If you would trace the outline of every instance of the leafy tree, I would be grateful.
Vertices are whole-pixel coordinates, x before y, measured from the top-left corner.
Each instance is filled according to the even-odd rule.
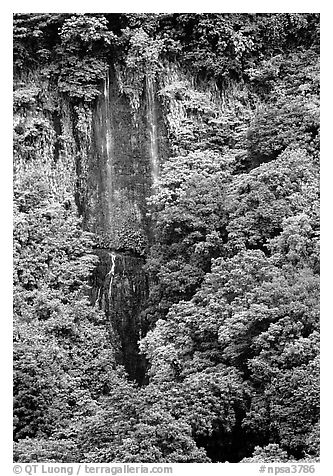
[[[285,462],[291,463],[295,462],[300,463],[304,462],[306,463],[315,462],[319,462],[319,459],[307,456],[304,458],[296,460],[292,457],[288,455],[286,451],[282,450],[280,446],[276,444],[270,444],[264,447],[256,446],[252,457],[244,458],[240,463],[268,463],[272,462],[279,463]]]
[[[311,102],[307,99],[289,99],[287,100],[283,98],[274,105],[266,107],[263,111],[259,112],[248,132],[248,149],[249,157],[252,167],[276,158],[282,152],[289,146],[295,148],[299,147],[307,149],[311,153],[318,152],[319,144],[318,132],[319,126],[319,110],[317,102]]]
[[[284,219],[303,213],[316,214],[316,208],[319,202],[318,166],[311,156],[300,150],[291,149],[282,154],[274,161],[256,168],[247,174],[241,174],[237,176],[229,188],[228,195],[229,204],[228,209],[229,213],[228,232],[228,249],[233,252],[246,248],[267,250],[267,244],[270,239],[278,236],[282,229],[282,224]]]
[[[37,173],[27,173],[15,186],[15,196],[14,261],[15,265],[14,322],[14,404],[15,438],[44,438],[64,430],[77,415],[91,411],[100,395],[107,393],[113,373],[114,358],[105,329],[105,315],[90,305],[87,295],[89,276],[96,263],[96,257],[92,253],[92,239],[90,234],[83,232],[70,203],[60,204],[52,202],[51,193],[46,181]]]
[[[51,60],[54,48],[58,43],[58,29],[69,15],[67,14],[46,14],[35,13],[31,14],[14,14],[13,21],[13,37],[14,67],[16,73],[21,73],[24,68],[36,67],[39,63],[46,64]]]
[[[163,315],[172,303],[182,299],[189,299],[198,287],[201,282],[205,272],[209,270],[211,257],[219,254],[224,245],[226,217],[224,206],[225,189],[230,177],[230,170],[232,166],[232,160],[229,156],[223,157],[216,153],[210,151],[202,152],[197,151],[182,157],[178,156],[170,159],[166,162],[162,169],[159,181],[159,188],[150,200],[153,210],[153,216],[155,227],[156,244],[152,247],[147,267],[156,285],[151,287],[151,296],[152,308],[147,312],[153,312],[154,302],[158,302],[158,311]]]
[[[86,462],[113,462],[117,461],[130,462],[209,462],[203,450],[197,447],[191,436],[191,428],[184,422],[174,418],[170,413],[161,409],[158,401],[152,402],[150,395],[147,399],[145,388],[141,391],[135,386],[120,381],[114,388],[97,413],[86,421],[82,428],[80,436],[80,444],[84,453]]]
[[[198,378],[202,372],[213,372],[216,378],[221,365],[234,370],[240,380],[235,387],[239,390],[243,387],[243,392],[238,397],[238,409],[245,408],[249,413],[243,422],[244,430],[250,434],[252,439],[271,441],[280,444],[290,452],[302,458],[308,451],[306,442],[318,417],[318,391],[315,379],[316,367],[312,361],[319,352],[316,342],[318,325],[318,279],[308,267],[296,271],[292,266],[283,269],[275,267],[273,257],[267,258],[261,251],[247,251],[238,254],[232,258],[216,260],[211,273],[207,274],[201,288],[189,302],[181,302],[171,308],[165,321],[158,321],[154,330],[150,332],[142,342],[142,347],[152,364],[150,371],[152,382],[171,380],[187,382],[182,379],[189,374]],[[295,415],[296,411],[298,428],[295,432]],[[230,400],[235,403],[237,399]]]
[[[279,462],[277,463],[289,462],[291,461],[286,451],[282,450],[277,444],[270,444],[262,448],[257,445],[253,453],[253,457],[245,458],[240,462],[245,463],[258,463],[263,462],[267,463],[272,462]]]
[[[208,13],[199,15],[190,13],[188,14],[172,14],[159,16],[160,27],[173,41],[181,43],[181,54],[178,55],[191,69],[204,77],[213,76],[219,81],[227,82],[231,78],[242,78],[244,70],[255,65],[263,56],[268,58],[285,51],[313,47],[318,48],[319,42],[319,16],[311,14],[233,14],[220,14]],[[171,43],[171,51],[175,54],[174,47],[175,43]]]
[[[14,447],[13,454],[15,462],[22,463],[30,462],[31,463],[39,462],[60,463],[74,463],[80,460],[80,455],[77,450],[77,446],[75,441],[69,439],[63,440],[47,438],[46,439],[40,438],[27,438],[17,441],[19,442],[14,442]]]
[[[60,61],[56,64],[59,69],[59,73],[58,86],[61,91],[67,93],[72,99],[77,100],[83,99],[87,102],[93,101],[100,93],[99,85],[106,75],[108,65],[103,54],[112,45],[117,45],[117,36],[112,32],[108,31],[107,25],[107,21],[104,16],[90,16],[81,14],[73,16],[65,20],[59,34],[61,43],[57,51],[60,56]]]
[[[319,95],[319,63],[317,53],[315,49],[300,49],[296,51],[291,51],[281,52],[271,57],[265,57],[255,65],[253,65],[245,71],[252,87],[255,91],[265,101],[272,105],[284,98],[285,100],[305,97],[313,99]]]

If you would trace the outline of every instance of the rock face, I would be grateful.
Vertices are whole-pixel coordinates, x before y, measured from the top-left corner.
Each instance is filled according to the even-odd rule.
[[[118,361],[123,364],[130,378],[137,380],[140,384],[143,380],[145,371],[145,362],[143,357],[139,355],[137,342],[143,336],[144,328],[140,315],[148,295],[148,279],[143,269],[144,259],[124,252],[120,253],[113,252],[108,249],[98,249],[97,253],[100,259],[92,280],[91,298],[95,305],[105,311],[114,330],[119,338]]]
[[[78,205],[83,217],[83,227],[96,234],[99,247],[97,251],[100,261],[93,278],[92,300],[105,311],[120,340],[121,353],[119,359],[124,365],[130,377],[139,381],[144,377],[144,363],[138,352],[137,342],[142,335],[140,315],[148,294],[148,281],[143,269],[145,252],[153,239],[152,227],[148,217],[146,199],[153,191],[153,187],[158,177],[159,163],[165,149],[163,133],[158,127],[159,104],[156,97],[154,79],[146,78],[138,107],[134,109],[128,96],[122,92],[115,69],[111,67],[103,86],[103,90],[92,113],[91,122],[91,136],[87,150],[78,157],[78,175],[84,171],[84,177],[81,175]]]

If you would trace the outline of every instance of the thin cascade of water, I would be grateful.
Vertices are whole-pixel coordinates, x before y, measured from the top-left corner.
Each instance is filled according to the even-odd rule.
[[[158,179],[159,171],[158,148],[157,121],[155,103],[155,88],[154,81],[151,75],[147,74],[146,79],[147,103],[147,116],[149,132],[150,144],[149,150],[150,154],[151,169],[152,173],[153,182],[155,185]]]
[[[99,304],[101,292],[101,287],[99,287],[97,297],[94,304],[94,307],[97,307]]]
[[[112,286],[114,278],[115,272],[116,254],[112,253],[110,253],[111,261],[111,268],[109,272],[106,276],[106,280],[109,276],[110,278],[108,292],[108,296],[109,300],[110,300],[112,293]]]
[[[112,126],[112,116],[110,84],[110,71],[107,69],[104,85],[102,102],[103,116],[103,122],[101,126],[101,131],[102,135],[101,139],[103,155],[103,177],[100,178],[103,183],[103,193],[102,198],[104,205],[103,212],[104,210],[104,218],[107,223],[106,227],[111,227],[112,219],[112,204],[114,189],[114,172],[113,168],[114,158],[113,135]]]
[[[104,98],[105,102],[106,122],[106,148],[107,156],[110,157],[111,148],[111,144],[110,123],[110,93],[109,95],[110,87],[110,76],[109,71],[108,69],[106,76],[106,78],[104,84]]]

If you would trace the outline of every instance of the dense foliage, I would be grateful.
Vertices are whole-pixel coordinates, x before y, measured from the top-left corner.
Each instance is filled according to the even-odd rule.
[[[319,19],[317,14],[18,14],[14,15],[14,380],[14,455],[17,462],[105,462],[316,461],[319,456],[319,88],[318,71]],[[110,64],[127,79],[122,88],[134,112],[139,110],[147,78],[156,82],[168,141],[168,155],[160,166],[158,183],[147,202],[154,234],[145,256],[145,271],[149,278],[149,296],[140,318],[142,323],[140,347],[147,364],[144,386],[130,381],[118,358],[119,338],[104,312],[91,299],[92,274],[97,266],[96,236],[83,230],[74,195],[85,171],[78,168],[78,155],[88,151],[91,117]],[[68,138],[72,130],[78,149],[76,153]],[[73,171],[67,166],[73,156]]]

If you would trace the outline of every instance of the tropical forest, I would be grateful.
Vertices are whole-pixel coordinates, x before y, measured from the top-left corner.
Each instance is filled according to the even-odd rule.
[[[13,219],[14,281],[13,310],[14,460],[19,463],[116,463],[194,463],[319,462],[319,13],[16,13],[13,17]]]

